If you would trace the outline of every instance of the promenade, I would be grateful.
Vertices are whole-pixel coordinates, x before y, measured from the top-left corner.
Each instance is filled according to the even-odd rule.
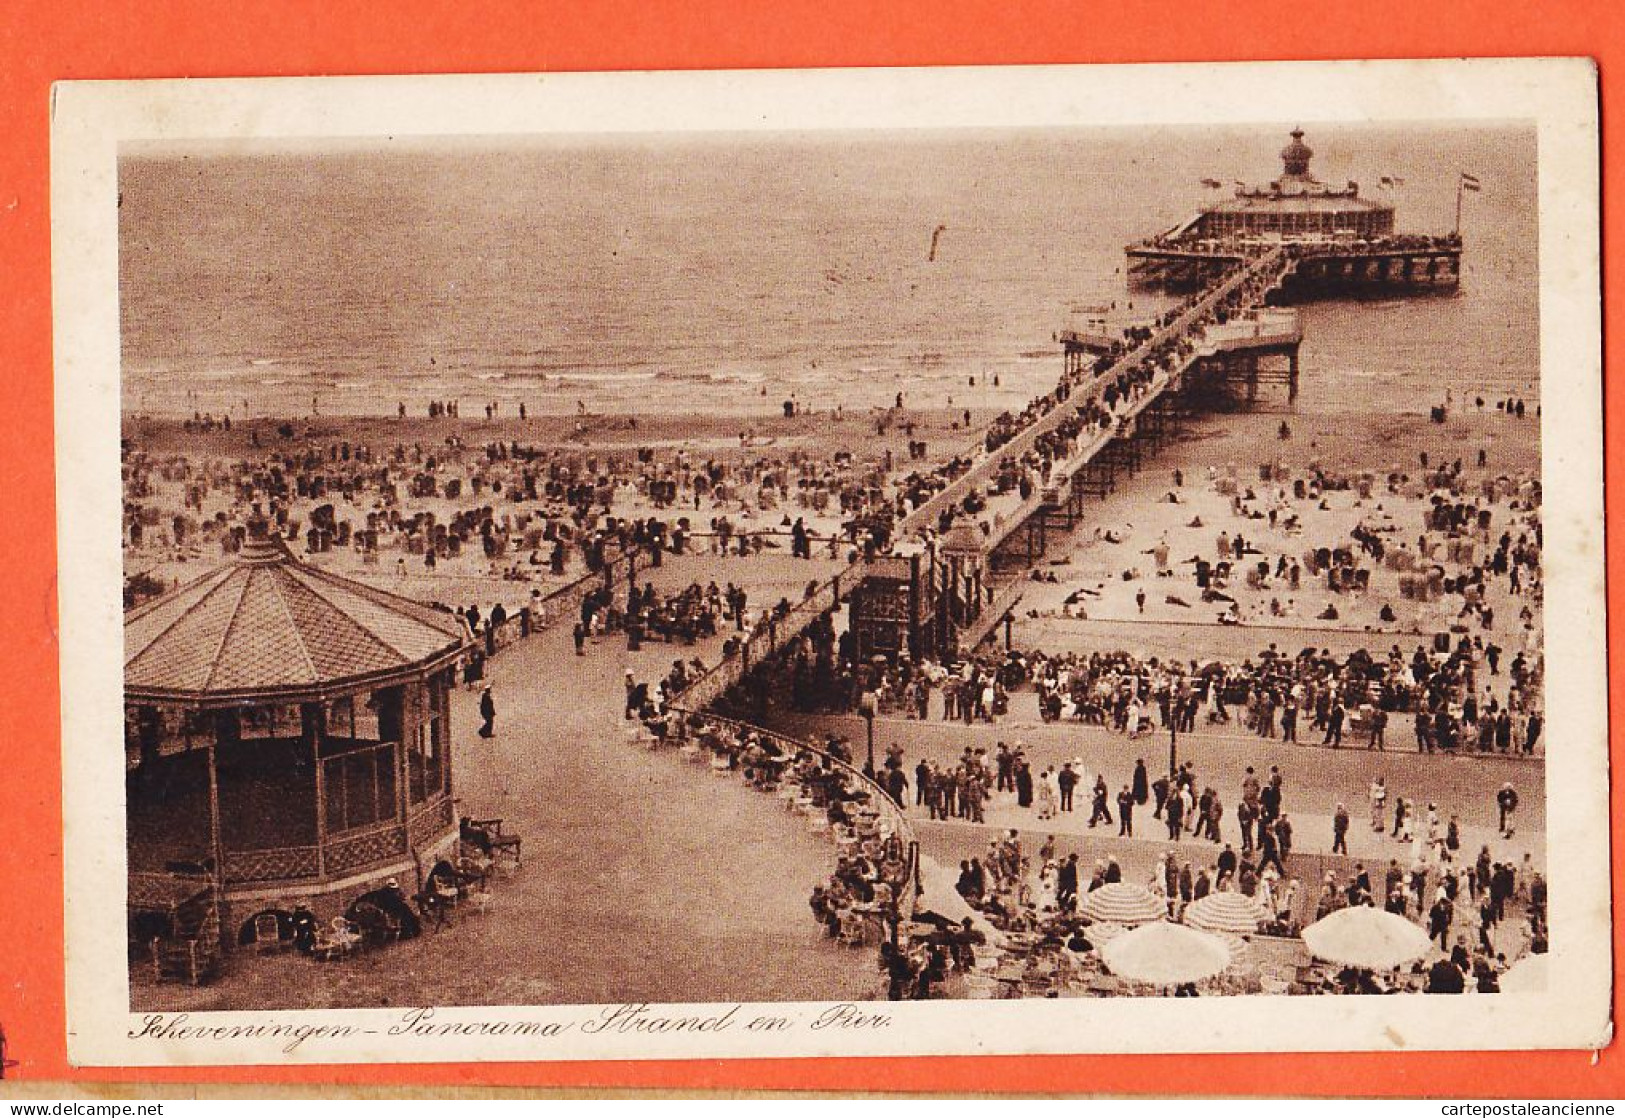
[[[479,738],[478,691],[458,690],[453,697],[455,793],[461,814],[504,817],[506,830],[524,836],[524,865],[496,879],[490,911],[461,913],[444,930],[328,965],[289,955],[235,955],[231,981],[210,986],[146,985],[135,998],[141,1008],[200,1010],[248,1006],[281,1008],[861,999],[878,995],[872,954],[836,946],[810,917],[806,895],[833,866],[833,847],[771,798],[685,762],[672,750],[652,753],[627,741],[622,679],[628,667],[642,680],[658,678],[678,656],[718,660],[721,637],[690,647],[648,643],[637,653],[627,653],[624,637],[604,638],[576,657],[567,622],[504,650],[487,664],[498,713],[494,738]],[[746,586],[754,608],[791,595],[825,565],[777,558],[720,560],[704,555],[667,559],[663,567],[639,573],[665,590],[716,577]]]

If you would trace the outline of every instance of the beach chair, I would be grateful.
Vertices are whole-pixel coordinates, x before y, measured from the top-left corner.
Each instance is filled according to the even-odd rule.
[[[256,950],[260,953],[273,953],[291,944],[291,940],[284,941],[280,935],[281,923],[274,912],[266,912],[256,915],[253,921],[253,940]]]
[[[343,916],[337,916],[332,919],[330,926],[325,929],[318,927],[316,938],[312,953],[315,958],[322,961],[330,961],[348,957],[362,941],[362,937]]]
[[[489,856],[493,871],[509,858],[515,868],[522,864],[522,837],[503,833],[503,818],[479,819],[464,818],[461,827],[461,836],[464,843]]]

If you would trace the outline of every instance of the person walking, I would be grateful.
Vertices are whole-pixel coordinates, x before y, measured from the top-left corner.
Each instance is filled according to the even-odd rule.
[[[1512,837],[1515,832],[1512,822],[1518,803],[1518,795],[1512,783],[1506,781],[1496,795],[1496,799],[1499,812],[1499,829],[1503,836],[1508,838]]]
[[[1092,828],[1102,821],[1108,826],[1114,822],[1108,807],[1108,791],[1103,776],[1099,776],[1094,787],[1093,796],[1092,813],[1088,824]]]
[[[494,734],[494,722],[496,710],[491,688],[487,685],[482,692],[479,709],[483,722],[479,730],[479,735],[484,738],[491,738]]]
[[[1347,843],[1347,834],[1350,823],[1350,816],[1344,804],[1338,802],[1333,819],[1333,837],[1332,854],[1349,854]]]
[[[1368,750],[1385,751],[1385,743],[1384,734],[1389,714],[1379,706],[1372,712]]]

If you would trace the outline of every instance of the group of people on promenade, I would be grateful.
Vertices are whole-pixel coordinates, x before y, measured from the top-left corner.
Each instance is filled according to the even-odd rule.
[[[939,712],[943,720],[996,723],[1009,712],[1012,694],[1030,689],[1045,722],[1073,721],[1110,728],[1132,739],[1156,731],[1224,733],[1243,728],[1269,740],[1384,750],[1396,745],[1389,727],[1403,718],[1411,724],[1416,751],[1534,753],[1542,738],[1542,659],[1520,650],[1511,656],[1482,634],[1462,635],[1445,649],[1419,644],[1407,655],[1397,643],[1379,655],[1360,649],[1340,658],[1309,646],[1290,656],[1273,644],[1240,663],[1181,661],[1139,656],[1125,650],[1051,654],[1035,649],[971,656],[957,663],[915,662],[905,656],[892,663],[847,666],[834,678],[839,695],[823,696],[806,687],[799,693],[801,709],[858,709],[864,694],[874,695],[878,709],[924,720]]]

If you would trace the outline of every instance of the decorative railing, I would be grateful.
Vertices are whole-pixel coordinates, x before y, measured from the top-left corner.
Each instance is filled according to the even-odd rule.
[[[439,800],[426,805],[409,816],[407,826],[407,841],[412,849],[418,849],[429,845],[444,835],[454,824],[454,810],[450,796],[443,796]]]
[[[331,838],[324,849],[314,845],[225,851],[223,880],[228,885],[287,882],[336,876],[399,857],[413,848],[426,846],[444,835],[455,824],[452,798],[442,797],[411,814],[405,827],[395,822],[352,833],[343,833]]]
[[[228,850],[223,853],[224,867],[223,879],[228,884],[243,884],[257,882],[276,882],[315,878],[321,875],[320,848],[315,845],[239,851]]]
[[[397,822],[384,826],[330,840],[323,853],[326,876],[335,876],[391,859],[407,853],[407,830]]]

